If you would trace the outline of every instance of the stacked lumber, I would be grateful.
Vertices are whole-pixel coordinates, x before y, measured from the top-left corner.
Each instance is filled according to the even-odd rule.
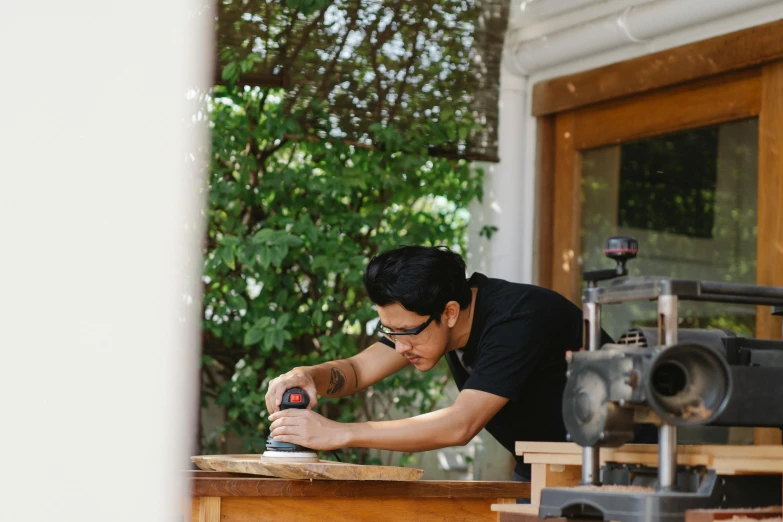
[[[677,449],[677,465],[696,466],[706,466],[722,475],[758,473],[783,474],[783,445],[680,445]],[[516,455],[524,455],[525,463],[573,466],[581,466],[582,447],[572,443],[528,442],[516,442]],[[657,467],[658,457],[658,446],[650,444],[631,444],[616,448],[600,448],[600,458],[602,466],[605,462],[616,462],[622,464],[637,464]]]

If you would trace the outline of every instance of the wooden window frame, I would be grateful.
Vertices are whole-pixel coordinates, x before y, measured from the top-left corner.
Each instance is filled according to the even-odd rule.
[[[752,117],[759,119],[758,185],[757,284],[783,287],[783,38],[783,20],[616,64],[536,84],[533,89],[533,114],[538,117],[537,181],[538,185],[536,282],[559,292],[575,302],[580,303],[580,190],[581,186],[580,155],[583,150],[652,136]],[[756,337],[772,339],[781,339],[781,318],[770,316],[768,307],[759,307],[756,322]],[[755,442],[781,443],[780,430],[759,430]]]

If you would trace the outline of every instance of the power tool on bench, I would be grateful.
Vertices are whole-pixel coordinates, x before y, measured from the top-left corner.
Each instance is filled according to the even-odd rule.
[[[320,460],[316,452],[308,448],[295,444],[276,440],[270,435],[267,439],[266,450],[261,457],[262,460],[267,460],[271,462],[292,462],[296,463],[315,462],[319,462]],[[310,402],[308,394],[302,389],[294,387],[289,389],[284,392],[280,406],[281,410],[292,408],[301,409],[306,409]]]
[[[783,427],[783,409],[779,398],[783,395],[783,341],[743,338],[728,330],[679,328],[679,302],[692,301],[770,306],[772,315],[783,315],[783,288],[717,281],[683,280],[658,276],[629,277],[625,263],[638,253],[638,244],[632,237],[612,237],[603,252],[617,263],[616,268],[584,272],[585,287],[582,298],[584,321],[585,350],[567,355],[567,381],[563,398],[563,418],[570,440],[582,446],[582,486],[543,488],[539,506],[539,518],[589,519],[622,522],[683,522],[685,510],[768,506],[781,504],[781,474],[721,475],[705,466],[677,466],[677,427],[682,426],[724,426]],[[601,345],[602,307],[641,301],[657,301],[657,328],[635,328],[623,334],[618,342]],[[658,469],[608,462],[600,468],[600,448],[615,448],[632,441],[638,424],[651,424],[658,429]]]

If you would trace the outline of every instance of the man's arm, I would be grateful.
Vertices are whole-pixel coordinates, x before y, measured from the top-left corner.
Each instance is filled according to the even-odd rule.
[[[405,367],[408,363],[407,359],[393,349],[381,343],[375,343],[360,353],[347,359],[324,363],[312,367],[312,373],[316,386],[319,395],[329,397],[343,397],[360,391]]]
[[[270,382],[266,396],[267,409],[271,413],[278,412],[283,393],[291,387],[301,387],[311,396],[310,408],[316,405],[318,395],[328,397],[343,397],[357,392],[400,370],[409,363],[406,358],[391,348],[381,343],[376,343],[353,357],[308,367],[298,367],[278,377]]]
[[[477,390],[468,389],[461,392],[454,404],[446,408],[407,419],[388,421],[344,424],[329,420],[311,411],[286,410],[269,417],[274,421],[271,427],[271,433],[278,441],[295,443],[315,450],[327,450],[353,446],[407,452],[416,452],[467,444],[509,400],[505,398]]]

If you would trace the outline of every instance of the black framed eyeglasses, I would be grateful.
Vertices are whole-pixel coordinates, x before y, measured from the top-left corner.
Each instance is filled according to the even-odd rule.
[[[433,314],[422,324],[415,328],[403,331],[395,331],[386,326],[379,322],[378,324],[377,331],[391,338],[398,336],[412,336],[420,334],[435,318]]]

